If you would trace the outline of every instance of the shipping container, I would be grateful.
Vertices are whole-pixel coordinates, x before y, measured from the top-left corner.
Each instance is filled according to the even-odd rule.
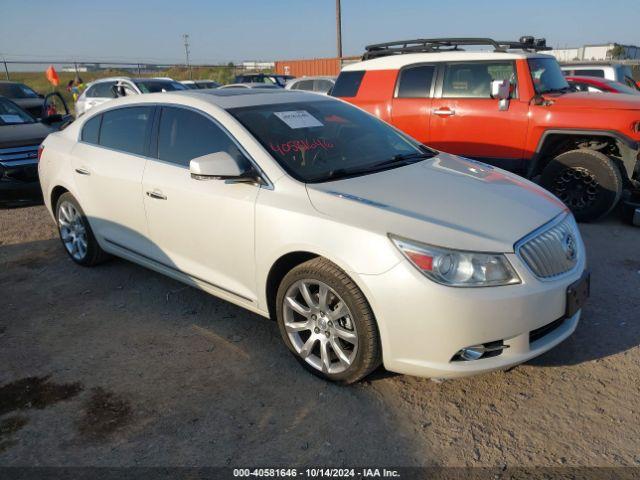
[[[281,60],[275,62],[275,70],[277,74],[286,75],[291,75],[296,77],[311,76],[337,76],[341,69],[341,64],[350,63],[359,60],[361,57],[342,57],[342,63],[338,57],[334,58],[301,59],[295,60]]]

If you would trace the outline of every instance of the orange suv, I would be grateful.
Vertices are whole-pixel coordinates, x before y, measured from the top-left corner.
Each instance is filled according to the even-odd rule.
[[[569,206],[578,220],[587,221],[598,219],[612,210],[625,192],[636,193],[640,190],[640,97],[620,94],[592,94],[572,91],[554,57],[538,53],[549,49],[543,39],[523,36],[518,42],[506,42],[475,38],[409,40],[368,46],[361,62],[346,66],[338,78],[331,94],[358,106],[399,128],[419,141],[440,150],[476,159],[535,179]],[[492,46],[492,51],[464,51],[460,46]]]

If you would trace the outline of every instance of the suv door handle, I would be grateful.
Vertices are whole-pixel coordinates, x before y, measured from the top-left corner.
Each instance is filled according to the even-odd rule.
[[[160,192],[156,191],[147,191],[146,194],[148,196],[151,198],[156,199],[165,200],[168,198]]]
[[[75,172],[81,175],[90,175],[90,172],[87,170],[83,168],[77,168],[76,167]]]
[[[432,111],[435,115],[444,116],[451,116],[455,115],[455,110],[451,109],[444,107],[446,108],[442,108],[438,109]]]

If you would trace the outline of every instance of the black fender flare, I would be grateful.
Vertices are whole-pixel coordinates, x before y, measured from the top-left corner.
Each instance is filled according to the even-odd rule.
[[[527,177],[530,178],[540,173],[543,148],[549,136],[554,135],[580,136],[582,135],[606,137],[615,139],[620,147],[622,156],[622,162],[628,178],[640,177],[640,142],[634,140],[624,135],[617,131],[611,130],[579,129],[549,129],[544,131],[539,140],[527,172]]]

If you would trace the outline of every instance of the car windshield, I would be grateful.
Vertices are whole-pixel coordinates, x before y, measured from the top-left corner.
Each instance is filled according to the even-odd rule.
[[[35,119],[12,102],[3,98],[0,98],[0,126],[22,124],[28,124],[35,123]]]
[[[17,83],[0,83],[0,95],[5,97],[18,99],[33,98],[38,98],[38,94],[33,90],[29,87],[23,84]]]
[[[636,95],[640,94],[640,91],[637,89],[619,82],[610,82],[609,85],[617,91],[621,93],[627,94],[631,94]]]
[[[169,80],[145,80],[141,81],[134,81],[142,93],[156,93],[166,91],[187,90],[186,86],[178,82]]]
[[[555,92],[565,92],[571,89],[556,59],[554,58],[530,58],[528,62],[536,92],[539,94]]]
[[[371,173],[415,162],[434,155],[435,153],[376,118],[350,105],[337,101],[308,101],[300,102],[254,106],[229,109],[230,113],[253,134],[264,147],[291,176],[305,183],[315,183]]]

